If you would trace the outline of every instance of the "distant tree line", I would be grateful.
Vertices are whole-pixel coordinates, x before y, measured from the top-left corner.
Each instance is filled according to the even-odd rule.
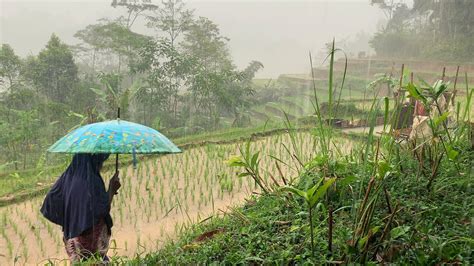
[[[0,168],[26,168],[31,166],[48,145],[74,127],[84,123],[115,118],[118,106],[122,111],[122,118],[139,122],[156,128],[174,136],[219,128],[226,121],[241,127],[247,120],[246,108],[252,103],[253,88],[252,81],[255,74],[263,65],[259,62],[250,62],[247,68],[240,70],[234,65],[228,49],[228,38],[222,35],[217,24],[204,17],[196,17],[181,0],[165,0],[157,6],[146,0],[113,0],[111,8],[123,8],[124,15],[113,19],[105,18],[80,30],[74,35],[82,43],[73,46],[63,43],[54,33],[44,48],[37,55],[20,58],[9,44],[2,44],[0,52],[0,133]],[[143,23],[151,30],[149,35],[134,32],[134,25],[138,23]]]
[[[386,25],[376,33],[370,43],[378,55],[383,56],[420,57],[446,60],[467,61],[474,61],[474,1],[470,0],[413,0],[413,5],[408,6],[407,1],[395,0],[371,0],[371,3],[381,8],[384,12],[388,21]]]

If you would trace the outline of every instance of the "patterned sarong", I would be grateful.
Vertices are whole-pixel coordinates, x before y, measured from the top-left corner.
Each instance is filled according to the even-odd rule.
[[[67,240],[63,239],[65,245],[66,251],[72,263],[73,262],[78,262],[86,260],[93,256],[97,256],[105,261],[108,261],[107,253],[109,246],[110,234],[106,224],[102,218],[94,227],[86,231],[79,236]]]

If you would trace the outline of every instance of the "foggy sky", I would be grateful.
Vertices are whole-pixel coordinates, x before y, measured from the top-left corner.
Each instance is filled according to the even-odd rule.
[[[266,67],[258,73],[258,77],[275,77],[283,73],[307,73],[309,68],[308,51],[321,54],[325,43],[329,42],[333,37],[350,44],[357,34],[363,32],[367,35],[374,33],[384,17],[383,13],[377,8],[369,5],[369,0],[287,1],[252,1],[248,0],[232,1],[227,0],[213,1],[186,1],[188,7],[195,10],[195,15],[207,17],[219,25],[223,35],[230,38],[229,47],[236,65],[241,68],[246,66],[251,60],[259,60]],[[114,18],[124,14],[124,9],[110,7],[111,0],[60,0],[53,1],[35,0],[0,0],[0,42],[10,44],[20,56],[37,54],[44,46],[52,33],[56,33],[67,44],[75,44],[79,41],[73,37],[74,33],[104,17]],[[139,32],[144,32],[148,30],[137,22],[133,29]]]

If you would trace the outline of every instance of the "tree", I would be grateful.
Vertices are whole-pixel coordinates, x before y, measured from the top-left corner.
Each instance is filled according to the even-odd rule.
[[[162,2],[162,7],[154,10],[154,15],[147,16],[148,21],[147,26],[150,28],[155,29],[158,34],[163,34],[165,39],[167,39],[174,50],[176,42],[181,35],[187,30],[192,21],[193,11],[185,9],[185,5],[182,0],[167,0]]]
[[[191,10],[186,9],[184,2],[181,0],[162,0],[160,8],[154,10],[153,14],[147,16],[147,26],[152,29],[157,33],[156,37],[159,48],[160,54],[166,57],[163,70],[166,76],[154,74],[154,84],[157,85],[157,81],[162,84],[162,87],[166,88],[171,96],[167,105],[169,112],[173,113],[173,119],[166,119],[169,121],[177,121],[178,112],[179,90],[184,86],[184,82],[182,67],[184,64],[181,56],[178,52],[177,43],[182,34],[186,32],[193,19],[193,15]]]
[[[397,9],[407,7],[407,5],[403,2],[405,1],[397,0],[372,0],[370,1],[371,5],[377,5],[384,13],[388,21],[392,20],[393,16]]]
[[[219,122],[220,115],[229,114],[234,116],[234,124],[238,124],[245,107],[249,107],[250,101],[249,96],[253,95],[254,91],[251,85],[251,82],[255,74],[263,66],[260,62],[254,61],[244,70],[240,71],[228,68],[224,68],[219,70],[215,70],[204,68],[200,68],[197,73],[193,76],[190,89],[195,108],[195,113],[205,113],[208,118],[210,128],[216,128]]]
[[[234,116],[234,125],[243,125],[242,118],[243,120],[243,115],[248,114],[247,109],[254,100],[255,91],[253,85],[253,80],[257,72],[264,67],[262,63],[258,61],[251,61],[245,69],[238,74],[238,79],[237,90],[235,94],[231,96],[233,100],[233,104],[228,105],[227,109],[229,107]]]
[[[413,6],[409,8],[403,1],[387,0],[372,0],[371,3],[378,5],[387,15],[388,21],[386,27],[375,34],[374,38],[370,41],[378,55],[413,57],[421,56],[447,60],[472,61],[474,58],[474,41],[473,37],[474,29],[474,2],[469,0],[444,1],[422,0],[413,0]]]
[[[441,38],[448,37],[455,39],[457,37],[468,36],[474,32],[474,2],[469,0],[443,1],[419,0],[414,1],[413,11],[417,12],[420,14],[425,13],[429,13],[429,24],[425,26],[428,30],[433,31],[435,35]]]
[[[120,7],[125,7],[127,10],[127,16],[125,17],[121,16],[118,20],[123,22],[123,26],[130,30],[137,18],[141,15],[146,11],[151,10],[155,10],[159,7],[151,3],[151,0],[112,0],[111,6],[115,8]]]
[[[139,93],[138,97],[143,100],[144,107],[147,103],[149,108],[148,113],[150,116],[153,110],[157,110],[163,117],[163,122],[168,125],[176,124],[176,118],[178,114],[178,110],[179,92],[187,81],[188,76],[193,74],[194,60],[183,53],[179,53],[171,44],[168,40],[161,40],[149,44],[140,52],[140,59],[134,70],[134,71],[146,74],[146,79],[147,87]],[[154,119],[150,117],[149,120]]]
[[[180,45],[182,50],[188,57],[192,58],[194,63],[193,72],[188,81],[190,85],[191,100],[193,108],[193,113],[204,115],[207,119],[209,127],[214,128],[218,126],[221,111],[233,114],[233,108],[232,95],[238,99],[239,87],[234,85],[238,84],[239,75],[232,63],[227,46],[228,38],[221,35],[218,26],[207,18],[200,17],[191,24],[186,32]]]
[[[0,51],[0,86],[5,84],[7,89],[11,92],[13,86],[19,77],[22,63],[20,58],[16,55],[10,45],[6,44],[2,44]]]
[[[30,58],[27,64],[26,75],[29,79],[37,88],[41,92],[53,101],[65,102],[73,89],[78,79],[78,70],[73,58],[72,52],[66,44],[62,43],[58,37],[54,34],[53,34],[45,47],[36,58]]]
[[[217,25],[205,17],[200,17],[190,25],[188,30],[185,34],[184,39],[181,45],[185,53],[186,53],[195,58],[199,64],[203,67],[216,70],[224,68],[233,68],[231,59],[227,45],[229,39],[221,35]]]
[[[110,21],[104,20],[102,23],[89,25],[84,29],[77,32],[74,36],[82,41],[87,46],[86,50],[89,50],[92,54],[92,64],[91,68],[93,73],[95,71],[96,59],[100,52],[104,52],[106,53],[110,52],[116,55],[118,59],[117,72],[121,72],[122,57],[126,57],[128,67],[134,63],[134,59],[138,56],[138,51],[152,40],[147,36],[133,32],[128,28],[115,21]]]
[[[18,86],[15,90],[5,96],[0,102],[0,128],[2,128],[2,133],[0,139],[1,151],[9,161],[13,162],[15,169],[18,169],[21,157],[23,160],[23,167],[25,169],[28,156],[32,151],[33,146],[38,144],[38,137],[39,133],[37,129],[39,126],[39,122],[37,109],[39,101],[39,98],[34,91],[22,86]]]

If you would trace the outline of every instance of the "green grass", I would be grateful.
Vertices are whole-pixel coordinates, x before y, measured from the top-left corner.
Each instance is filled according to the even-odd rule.
[[[159,251],[128,261],[127,264],[138,265],[175,264],[210,264],[218,262],[222,264],[300,264],[307,263],[324,264],[333,261],[343,261],[352,255],[348,243],[352,238],[354,222],[350,207],[353,203],[351,195],[356,191],[367,186],[367,182],[352,180],[349,186],[343,184],[344,177],[340,177],[336,189],[331,192],[324,205],[316,209],[316,255],[312,258],[309,242],[306,210],[303,202],[295,197],[274,193],[250,199],[247,204],[220,218],[214,218],[193,226],[174,242],[169,243]],[[380,243],[378,257],[387,263],[429,265],[451,263],[471,264],[474,260],[472,250],[474,246],[474,234],[472,222],[474,215],[474,192],[469,180],[473,177],[472,162],[474,158],[474,151],[465,149],[462,153],[462,169],[466,169],[463,176],[457,176],[453,165],[447,162],[443,165],[439,180],[432,192],[426,192],[426,182],[420,179],[414,174],[416,165],[412,157],[405,155],[405,171],[397,171],[385,184],[393,204],[400,204],[388,237]],[[329,202],[335,211],[334,218],[333,253],[327,252],[327,209]],[[385,201],[381,200],[372,221],[373,227],[381,226],[381,230],[372,237],[379,238],[387,217],[387,208]],[[363,165],[359,165],[354,168],[345,170],[346,178],[357,173]],[[197,240],[208,232],[219,232],[211,237],[202,241]],[[377,263],[377,257],[371,257],[366,261]],[[302,178],[299,185],[308,181]]]
[[[248,138],[253,134],[280,128],[284,128],[283,123],[268,123],[267,125],[261,124],[252,127],[238,128],[233,128],[223,129],[207,133],[197,134],[179,138],[173,140],[173,142],[179,146],[192,143],[197,143],[205,141],[209,141],[216,142],[223,141],[236,140]]]

